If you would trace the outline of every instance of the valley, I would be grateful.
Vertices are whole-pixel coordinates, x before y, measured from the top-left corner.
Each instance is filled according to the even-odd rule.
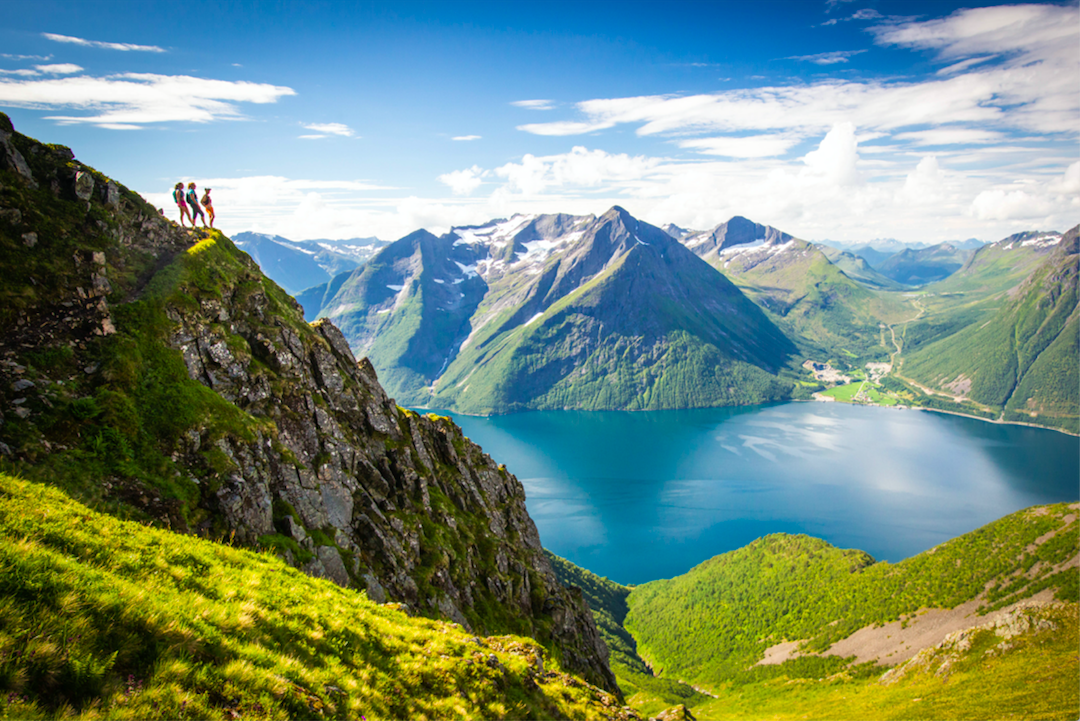
[[[967,410],[1075,430],[1076,233],[1019,235],[974,251],[960,269],[911,297],[858,284],[814,245],[742,218],[678,238],[615,207],[601,215],[525,214],[435,235],[421,229],[383,247],[376,239],[332,256],[306,247],[311,277],[358,263],[293,298],[251,258],[273,248],[242,250],[220,231],[180,229],[135,192],[77,160],[72,150],[23,136],[0,114],[0,671],[0,715],[16,718],[639,718],[687,711],[702,719],[781,714],[910,715],[912,705],[977,718],[993,707],[1050,717],[1075,715],[1079,522],[1072,486],[1033,488],[1028,475],[993,472],[979,431],[968,456],[945,450],[981,473],[956,478],[967,504],[928,503],[931,514],[976,509],[981,526],[953,537],[936,527],[906,542],[934,546],[890,563],[790,527],[817,523],[845,533],[845,523],[732,519],[739,542],[702,563],[701,540],[734,505],[705,503],[700,469],[686,483],[649,479],[620,428],[643,422],[644,435],[633,443],[665,475],[683,455],[662,456],[656,412],[690,422],[732,470],[752,455],[769,463],[721,492],[823,509],[847,494],[827,450],[875,435],[855,405],[794,420],[784,402],[829,393],[839,399]],[[645,575],[631,588],[552,555],[564,538],[547,530],[551,518],[588,527],[585,495],[533,512],[536,486],[431,407],[484,416],[528,410],[552,413],[636,410],[612,425],[624,457],[593,472],[613,499],[642,501],[696,558],[689,572],[644,571],[646,558],[619,546],[623,562]],[[859,516],[878,527],[928,495],[925,484]],[[897,438],[947,429],[897,414]],[[1034,494],[1061,492],[1068,500],[999,514]],[[715,413],[749,424],[729,437],[702,419]],[[577,444],[600,447],[596,424],[570,427]],[[700,528],[677,521],[685,508],[714,515]],[[829,472],[825,483],[804,482],[815,461]]]

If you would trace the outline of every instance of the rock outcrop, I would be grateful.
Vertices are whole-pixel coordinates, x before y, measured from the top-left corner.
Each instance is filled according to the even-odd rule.
[[[405,411],[386,396],[368,360],[356,361],[340,331],[328,322],[305,324],[301,309],[224,236],[214,233],[191,237],[132,192],[78,162],[67,148],[46,146],[13,132],[6,116],[0,115],[0,417],[0,451],[15,471],[48,476],[45,466],[104,473],[100,483],[70,481],[86,501],[159,520],[177,529],[275,550],[304,572],[365,590],[376,601],[403,603],[414,613],[454,621],[478,633],[531,635],[590,683],[618,692],[604,646],[580,591],[562,588],[545,557],[519,481],[465,437],[449,419]],[[140,407],[156,403],[155,418],[139,420]],[[217,395],[208,401],[194,380]],[[170,369],[186,369],[186,378],[173,376]]]

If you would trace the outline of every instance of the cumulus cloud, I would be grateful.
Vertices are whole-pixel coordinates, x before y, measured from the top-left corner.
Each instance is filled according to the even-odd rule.
[[[550,110],[554,108],[554,103],[552,100],[544,99],[534,99],[530,100],[524,100],[514,101],[510,103],[511,105],[522,108],[536,110]]]
[[[454,195],[468,195],[482,184],[482,177],[487,173],[481,168],[475,165],[471,168],[455,171],[438,176],[438,180],[448,186]]]
[[[133,51],[162,53],[166,52],[163,48],[151,45],[142,45],[127,43],[121,43],[105,42],[88,40],[81,38],[50,33],[42,33],[42,36],[52,41],[102,49],[106,49],[124,51]]]
[[[638,179],[660,164],[660,160],[624,154],[610,154],[602,150],[591,150],[577,145],[568,153],[551,156],[537,157],[530,154],[525,155],[520,163],[508,163],[494,170],[497,176],[506,179],[508,190],[528,195],[539,194],[549,187],[578,186],[595,187],[605,183],[616,183]]]
[[[104,77],[81,76],[30,80],[0,79],[0,105],[40,109],[70,109],[89,113],[84,115],[55,115],[46,117],[62,124],[91,124],[101,127],[117,129],[131,129],[150,123],[177,121],[204,123],[222,119],[242,119],[237,103],[272,104],[282,97],[296,94],[291,88],[259,83],[205,79],[188,76],[174,76],[140,73],[125,73]]]
[[[856,185],[863,180],[856,166],[858,161],[857,143],[854,125],[849,122],[836,124],[824,138],[817,149],[806,154],[804,160],[809,175],[821,177],[831,184],[842,186]]]

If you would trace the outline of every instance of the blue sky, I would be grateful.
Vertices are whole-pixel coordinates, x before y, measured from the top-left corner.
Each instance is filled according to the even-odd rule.
[[[739,214],[809,239],[864,240],[885,236],[919,243],[975,236],[990,241],[1024,229],[1066,229],[1080,221],[1080,18],[1076,2],[1015,4],[858,0],[678,3],[599,2],[487,3],[93,3],[41,1],[6,5],[0,35],[0,105],[21,133],[74,148],[78,158],[126,184],[177,217],[167,192],[179,179],[212,186],[220,224],[228,233],[252,229],[297,238],[376,236],[393,239],[422,226],[434,231],[523,212],[600,213],[616,203],[649,222],[705,229]]]

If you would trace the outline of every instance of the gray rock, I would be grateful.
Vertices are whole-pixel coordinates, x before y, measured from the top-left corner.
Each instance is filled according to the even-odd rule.
[[[91,173],[79,170],[75,176],[75,191],[76,197],[83,201],[89,201],[93,193],[95,185],[94,179]]]
[[[11,224],[12,225],[20,225],[22,218],[22,214],[18,209],[10,208],[0,209],[0,220]]]
[[[30,247],[35,247],[38,241],[38,235],[34,232],[29,232],[27,233],[23,233],[21,237],[25,246]]]
[[[350,580],[347,571],[338,550],[331,546],[320,546],[317,551],[319,559],[326,573],[326,577],[343,587],[348,587]]]
[[[11,389],[17,392],[20,392],[27,389],[35,387],[35,383],[27,379],[19,379],[11,384]]]

